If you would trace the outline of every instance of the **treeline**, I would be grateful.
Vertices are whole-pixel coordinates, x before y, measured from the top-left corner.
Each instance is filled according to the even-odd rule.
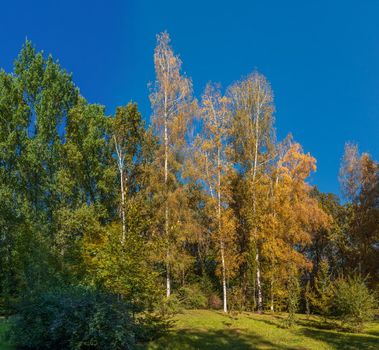
[[[267,78],[255,71],[223,91],[218,84],[209,83],[198,101],[193,95],[191,79],[182,73],[180,58],[173,53],[168,33],[158,35],[154,58],[156,77],[149,90],[153,113],[151,126],[147,128],[135,102],[117,108],[114,116],[107,116],[103,106],[88,103],[74,84],[71,76],[54,60],[35,50],[30,42],[26,42],[17,59],[12,73],[0,72],[0,253],[1,305],[10,311],[14,301],[56,288],[63,290],[69,286],[85,286],[113,294],[145,312],[166,311],[176,303],[198,307],[222,307],[225,312],[229,310],[273,311],[288,310],[295,290],[302,310],[320,311],[315,301],[319,292],[318,284],[321,271],[331,280],[353,274],[361,276],[372,291],[379,289],[379,196],[378,163],[367,154],[359,154],[356,145],[347,144],[341,167],[341,183],[347,201],[342,205],[336,195],[322,193],[306,182],[311,172],[316,170],[316,160],[289,136],[279,142],[275,135],[273,93]]]

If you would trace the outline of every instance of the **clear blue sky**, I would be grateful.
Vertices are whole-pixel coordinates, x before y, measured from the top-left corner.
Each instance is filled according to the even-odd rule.
[[[357,141],[362,151],[367,151],[379,159],[379,1],[340,0],[296,1],[269,0],[223,1],[167,1],[163,0],[91,1],[6,1],[1,4],[0,43],[0,67],[10,72],[14,60],[27,36],[37,48],[53,54],[73,76],[82,93],[89,101],[104,104],[111,114],[117,105],[125,104],[130,100],[137,101],[146,119],[150,117],[147,83],[154,79],[153,54],[156,33],[166,30],[171,34],[174,50],[182,57],[184,70],[193,79],[196,96],[200,94],[208,80],[219,82],[225,87],[256,68],[270,80],[275,94],[277,133],[281,139],[290,131],[304,148],[317,158],[319,171],[310,178],[321,190],[338,193],[338,169],[345,141]]]

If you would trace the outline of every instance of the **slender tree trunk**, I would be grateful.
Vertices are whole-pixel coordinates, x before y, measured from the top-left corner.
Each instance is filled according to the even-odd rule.
[[[122,225],[122,243],[124,243],[126,238],[126,227],[125,208],[125,199],[124,180],[123,172],[124,171],[120,170],[120,182],[121,200],[121,207]]]
[[[126,238],[126,225],[125,204],[125,198],[124,177],[124,156],[123,152],[118,143],[115,134],[114,136],[115,147],[116,151],[118,160],[117,163],[120,174],[120,180],[121,202],[121,208],[122,230],[122,235],[121,242],[124,243]]]
[[[271,312],[274,312],[274,274],[273,276],[274,270],[274,265],[273,260],[274,262],[273,254],[271,257],[271,266],[272,272],[271,270],[272,276],[271,275],[270,294],[271,294],[270,297],[271,299],[270,304],[270,308]],[[279,180],[278,175],[278,173],[276,173],[274,185],[271,192],[272,196],[271,197],[271,201],[273,202],[275,198],[276,194],[276,188]],[[274,218],[276,218],[276,212],[274,204],[272,207],[273,209]]]
[[[256,276],[257,296],[257,308],[259,313],[263,312],[262,311],[263,300],[262,298],[261,277],[260,265],[259,252],[258,243],[257,232],[257,228],[256,226],[254,230],[255,250],[255,256]],[[253,210],[255,216],[256,209],[255,211],[255,197],[254,199],[253,206]]]
[[[168,299],[171,294],[171,286],[170,267],[170,263],[169,258],[170,260],[169,241],[169,233],[168,235],[169,227],[169,211],[168,202],[166,197],[165,205],[165,236],[167,240],[168,248],[167,246],[166,265],[166,295]],[[165,158],[164,167],[164,180],[166,191],[166,196],[167,196],[168,191],[167,187],[168,173],[168,135],[167,116],[165,116],[164,135]],[[166,101],[165,105],[166,106]]]
[[[169,254],[169,250],[167,250],[166,265],[166,297],[169,298],[171,294],[171,288],[170,271]]]
[[[262,311],[262,296],[261,281],[261,277],[259,259],[259,252],[257,234],[257,229],[255,226],[255,233],[256,255],[255,259],[256,261],[256,278],[258,298],[258,312],[261,313]],[[255,150],[254,154],[253,177],[253,186],[255,186],[255,179],[257,170],[258,160],[259,135],[259,125],[260,109],[260,105],[258,101],[257,111],[255,121]],[[256,209],[256,192],[254,188],[254,194],[253,211],[255,217]]]
[[[256,297],[256,285],[255,281],[256,279],[254,275],[254,273],[252,273],[253,282],[252,285],[251,289],[252,289],[253,302],[253,306],[252,311],[254,311],[257,304]]]
[[[227,305],[227,299],[226,276],[225,252],[224,242],[222,238],[221,239],[222,234],[221,219],[221,174],[220,153],[221,151],[219,146],[218,149],[217,163],[218,169],[218,222],[218,226],[220,241],[220,248],[222,268],[222,275],[223,297],[223,309],[226,314],[228,312]]]
[[[262,296],[261,281],[260,277],[261,277],[260,273],[259,262],[259,254],[258,249],[257,247],[256,256],[257,271],[256,275],[257,281],[258,305],[258,312],[261,313],[262,311]]]
[[[274,297],[273,290],[274,280],[272,276],[270,286],[270,299],[271,297],[270,304],[270,308],[271,312],[274,312]]]
[[[221,252],[222,270],[222,277],[223,295],[223,310],[226,314],[228,312],[227,305],[227,297],[226,278],[226,270],[224,252],[224,244],[222,240],[221,240],[220,244],[221,248]]]
[[[208,160],[208,156],[206,152],[205,159],[205,163],[206,161],[205,165],[207,178],[210,192],[211,197],[214,198],[213,190],[212,185],[210,179],[209,171]]]

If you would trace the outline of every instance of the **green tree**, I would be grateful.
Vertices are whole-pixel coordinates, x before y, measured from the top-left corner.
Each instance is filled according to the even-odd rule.
[[[299,280],[297,274],[293,269],[289,275],[289,277],[287,283],[288,296],[287,301],[287,307],[288,315],[285,321],[285,325],[289,327],[292,327],[296,322],[296,311],[297,313],[299,307],[300,293],[300,289]]]
[[[310,302],[313,310],[314,311],[324,316],[324,320],[329,314],[331,305],[331,301],[333,297],[334,293],[333,283],[330,278],[329,265],[325,259],[319,264],[319,269],[314,279],[313,288],[309,295]]]
[[[62,127],[70,109],[77,102],[78,92],[69,75],[50,57],[46,59],[42,53],[37,53],[31,43],[27,40],[15,63],[14,72],[11,76],[1,71],[0,78],[1,131],[0,140],[2,144],[0,171],[2,187],[1,195],[14,203],[4,211],[5,216],[11,213],[15,220],[6,219],[4,234],[6,243],[5,267],[12,261],[13,267],[6,272],[16,277],[5,278],[13,289],[20,291],[24,289],[31,290],[43,285],[56,271],[59,259],[51,248],[54,244],[56,229],[56,218],[54,214],[59,206],[60,199],[57,190],[59,170],[61,166],[63,143]]]
[[[160,299],[160,288],[157,288],[157,272],[152,269],[153,265],[151,261],[150,251],[152,243],[144,237],[150,223],[144,203],[143,198],[134,197],[133,199],[129,200],[125,209],[126,234],[124,243],[120,245],[120,233],[122,224],[114,223],[102,228],[97,233],[89,232],[84,238],[84,257],[86,269],[86,280],[92,285],[104,288],[109,292],[118,294],[135,305],[143,309],[147,307],[151,309]]]
[[[365,322],[372,320],[374,314],[374,310],[377,305],[373,294],[367,287],[364,280],[357,274],[349,277],[338,279],[335,283],[335,292],[333,300],[333,312],[341,319],[342,325],[346,325],[356,331],[362,331]]]
[[[145,134],[144,125],[136,103],[129,103],[126,107],[117,107],[115,116],[112,121],[113,122],[112,129],[112,142],[116,152],[117,164],[119,173],[120,193],[121,197],[120,206],[120,210],[122,221],[122,242],[125,242],[126,232],[126,224],[125,209],[127,197],[137,192],[140,186],[140,181],[142,161],[143,143]]]

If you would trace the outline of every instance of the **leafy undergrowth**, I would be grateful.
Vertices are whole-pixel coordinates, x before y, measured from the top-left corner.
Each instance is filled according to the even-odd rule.
[[[366,327],[364,333],[356,334],[334,331],[335,325],[330,321],[326,324],[315,316],[308,319],[302,315],[297,316],[300,324],[291,329],[286,329],[282,327],[284,316],[276,315],[259,315],[248,313],[243,313],[233,316],[224,315],[220,312],[204,310],[190,310],[176,316],[176,325],[170,334],[156,341],[138,347],[142,350],[165,349],[170,350],[205,349],[203,350],[243,349],[310,350],[340,350],[361,349],[370,350],[379,349],[379,322],[370,323]]]
[[[14,350],[14,347],[5,340],[5,333],[8,328],[8,325],[4,319],[0,317],[0,350]]]

